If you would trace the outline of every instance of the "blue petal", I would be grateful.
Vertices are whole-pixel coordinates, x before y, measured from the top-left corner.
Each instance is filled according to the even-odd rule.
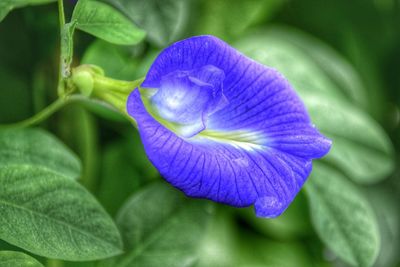
[[[221,99],[225,104],[208,114],[205,130],[189,138],[175,133],[155,119],[146,108],[138,88],[130,95],[127,105],[128,112],[137,122],[140,134],[148,157],[166,180],[190,196],[210,199],[239,207],[254,205],[258,216],[267,217],[276,217],[284,211],[299,191],[311,171],[311,160],[327,154],[332,142],[323,136],[313,126],[303,104],[290,85],[281,74],[246,57],[222,41],[212,36],[199,36],[178,42],[163,51],[154,62],[141,86],[152,88],[161,88],[163,77],[178,71],[190,72],[209,66],[223,71],[223,80],[213,77],[197,73],[199,80],[208,82],[220,91]],[[222,81],[221,87],[216,85]]]

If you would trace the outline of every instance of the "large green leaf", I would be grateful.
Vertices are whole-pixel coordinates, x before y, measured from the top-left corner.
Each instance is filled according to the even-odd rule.
[[[145,0],[147,1],[139,0],[102,0],[110,3],[122,12],[134,22],[147,32],[149,41],[150,41],[159,46],[164,46],[175,40],[178,35],[186,24],[187,16],[187,6],[189,1],[185,0]]]
[[[286,78],[290,81],[300,95],[305,92],[318,93],[322,93],[328,97],[337,97],[345,99],[346,97],[324,73],[321,68],[317,65],[309,55],[305,53],[291,43],[282,39],[269,37],[268,32],[263,30],[248,35],[240,39],[235,45],[241,52],[267,66],[275,68],[279,71],[284,74]]]
[[[36,129],[28,129],[24,130],[6,130],[0,131],[0,206],[1,213],[0,222],[0,238],[12,244],[36,254],[53,258],[72,260],[87,260],[104,258],[115,255],[121,251],[121,240],[116,226],[95,199],[80,185],[73,178],[80,176],[80,162],[72,152],[54,137],[42,130]]]
[[[342,56],[326,44],[312,36],[293,28],[281,26],[276,26],[268,29],[267,31],[263,32],[269,39],[278,39],[293,44],[303,52],[307,54],[336,86],[338,90],[342,91],[344,95],[348,98],[364,107],[367,106],[367,96],[360,77],[352,65]]]
[[[322,132],[333,140],[332,150],[325,159],[333,163],[355,181],[362,183],[371,183],[379,181],[387,177],[394,169],[393,154],[393,147],[388,137],[380,126],[367,114],[352,104],[347,100],[351,94],[349,90],[341,90],[332,82],[315,62],[304,52],[289,42],[282,39],[274,38],[259,33],[242,39],[236,46],[249,56],[266,65],[274,67],[283,73],[303,99],[309,111],[313,121]]]
[[[321,163],[314,163],[314,169],[311,176],[305,186],[309,199],[311,215],[311,219],[318,234],[324,243],[338,256],[349,264],[353,266],[365,267],[372,266],[378,254],[380,247],[380,237],[376,218],[368,201],[355,186],[339,173],[333,169]]]
[[[33,253],[46,257],[69,260],[90,260],[106,258],[120,253],[122,248],[121,240],[117,229],[112,220],[94,198],[81,186],[73,180],[47,169],[30,165],[8,165],[0,167],[0,208],[1,212],[0,223],[0,238]]]
[[[372,183],[377,182],[387,177],[393,170],[395,166],[393,156],[393,148],[390,140],[379,124],[375,122],[372,118],[358,108],[345,101],[340,101],[333,99],[328,99],[321,95],[317,94],[307,94],[303,93],[303,99],[308,109],[313,121],[324,134],[333,140],[333,145],[330,152],[324,159],[330,162],[347,174],[351,178],[355,181],[361,183]]]
[[[22,130],[0,130],[0,168],[17,168],[25,166],[30,166],[39,169],[45,169],[47,172],[57,174],[55,175],[71,178],[79,178],[81,171],[81,165],[79,159],[62,143],[50,134],[40,129],[24,129]]]
[[[11,251],[0,251],[0,267],[42,267],[44,266],[35,259],[28,255],[21,252]]]
[[[76,23],[76,27],[81,30],[100,38],[112,43],[123,45],[133,45],[138,43],[144,38],[146,33],[138,27],[121,13],[109,5],[104,3],[90,0],[80,0],[73,11],[72,21]]]
[[[57,0],[1,0],[0,3],[0,23],[11,10],[29,5],[37,5],[44,4],[56,1]]]
[[[180,192],[163,182],[154,184],[135,194],[123,207],[120,211],[117,217],[117,222],[124,238],[125,244],[126,254],[115,260],[107,266],[121,267],[125,266],[148,267],[155,267],[190,266],[196,262],[198,258],[197,250],[203,235],[212,210],[209,202],[197,200],[191,200],[187,198]]]
[[[244,1],[236,0],[215,0],[211,1],[200,1],[197,21],[197,34],[211,34],[223,39],[226,41],[234,38],[240,35],[253,25],[271,18],[276,12],[287,0],[248,0]]]

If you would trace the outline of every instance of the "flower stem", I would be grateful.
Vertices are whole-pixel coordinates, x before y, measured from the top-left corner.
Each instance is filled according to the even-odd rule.
[[[73,102],[81,100],[84,98],[83,96],[75,95],[71,96],[67,96],[63,98],[58,99],[54,102],[38,113],[31,117],[25,120],[15,123],[0,125],[0,129],[8,129],[23,128],[39,124],[40,123],[48,118],[57,111],[66,105]]]
[[[64,60],[63,53],[60,51],[59,74],[57,90],[59,96],[63,96],[65,93],[65,88],[63,70],[64,68],[63,63],[64,65]],[[59,21],[60,33],[60,50],[62,49],[63,36],[64,34],[65,18],[63,0],[58,0]]]
[[[72,70],[71,83],[84,95],[93,98],[101,100],[111,105],[123,114],[127,114],[126,107],[126,102],[130,93],[142,83],[143,79],[140,79],[132,81],[117,80],[109,77],[104,76],[104,72],[99,67],[91,65],[82,65]]]

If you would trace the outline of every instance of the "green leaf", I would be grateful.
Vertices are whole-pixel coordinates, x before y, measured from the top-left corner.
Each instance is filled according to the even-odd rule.
[[[112,7],[107,4],[95,1],[87,0],[80,0],[73,11],[72,21],[76,21],[76,27],[81,30],[112,43],[123,45],[133,45],[139,43],[145,37],[146,33],[140,29],[127,18]]]
[[[73,37],[76,25],[76,24],[75,20],[74,22],[68,23],[62,26],[61,37],[61,51],[62,69],[62,73],[64,77],[69,77],[70,73],[70,66],[72,62],[73,58],[73,49],[74,51],[73,42]]]
[[[312,118],[313,123],[327,136],[333,140],[333,145],[330,153],[324,159],[329,161],[359,183],[375,183],[385,178],[394,170],[393,147],[388,137],[381,127],[367,114],[347,101],[350,94],[345,90],[340,90],[321,70],[307,54],[289,42],[278,38],[268,38],[268,34],[259,33],[242,39],[237,45],[239,49],[249,56],[266,65],[274,67],[283,73],[303,99]]]
[[[287,0],[248,0],[244,1],[236,0],[216,0],[212,1],[200,1],[200,5],[197,23],[197,30],[198,34],[211,34],[220,37],[226,41],[237,37],[246,31],[251,26],[260,22],[271,18]]]
[[[122,245],[118,231],[112,220],[90,193],[76,182],[48,169],[28,164],[22,165],[8,165],[0,167],[0,207],[1,212],[0,223],[0,238],[12,244],[38,255],[58,259],[80,261],[100,259],[105,258],[121,253]]]
[[[11,251],[0,251],[0,267],[42,267],[44,266],[35,259],[28,255],[21,252]]]
[[[86,50],[83,56],[82,60],[82,64],[91,64],[96,65],[102,68],[107,76],[117,79],[128,80],[133,80],[138,76],[134,76],[139,64],[138,59],[132,56],[130,52],[124,47],[119,46],[106,42],[102,40],[95,40]]]
[[[57,0],[1,0],[0,3],[0,22],[4,19],[7,14],[14,9],[30,5],[36,5],[45,4],[56,1]]]
[[[142,28],[147,32],[149,41],[150,41],[158,46],[164,46],[175,40],[177,36],[182,30],[182,28],[186,25],[188,4],[189,1],[185,0],[148,0],[144,1],[140,0],[105,0],[113,5],[127,16],[132,21]]]
[[[336,86],[338,90],[341,90],[346,97],[359,104],[363,107],[368,106],[366,91],[359,75],[351,64],[342,56],[326,44],[312,36],[294,28],[290,28],[285,26],[276,26],[268,29],[265,33],[270,39],[278,39],[285,41],[294,45],[309,56]]]
[[[235,45],[241,52],[267,66],[275,68],[285,76],[300,95],[304,93],[321,93],[329,97],[333,97],[347,99],[341,90],[336,87],[327,77],[318,65],[305,53],[289,42],[278,38],[273,38],[269,37],[268,32],[264,30],[260,30],[241,38]]]
[[[309,201],[312,221],[317,232],[324,243],[339,257],[350,265],[364,267],[372,266],[376,259],[380,248],[380,237],[376,218],[368,201],[355,186],[348,181],[339,173],[333,169],[321,163],[314,163],[314,169],[311,176],[305,186]]]
[[[389,138],[379,124],[369,116],[358,108],[344,101],[340,101],[317,94],[303,94],[303,98],[313,121],[322,132],[334,141],[330,153],[323,159],[333,164],[347,174],[350,178],[359,183],[368,184],[378,182],[385,178],[394,170],[395,164],[393,147]]]
[[[154,184],[133,195],[133,196],[123,207],[120,211],[117,217],[117,222],[123,235],[125,243],[126,254],[119,258],[115,259],[113,264],[107,265],[116,267],[129,266],[143,267],[174,266],[191,266],[198,258],[197,249],[200,243],[206,227],[211,211],[209,202],[197,200],[192,200],[187,198],[180,192],[163,182]]]
[[[16,168],[27,166],[38,169],[43,169],[50,173],[53,173],[60,176],[74,179],[79,177],[81,172],[81,165],[79,159],[62,143],[49,133],[39,129],[25,129],[21,130],[0,130],[0,168]]]

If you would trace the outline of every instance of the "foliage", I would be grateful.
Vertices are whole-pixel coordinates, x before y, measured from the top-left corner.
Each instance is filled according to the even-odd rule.
[[[400,244],[400,214],[399,210],[400,180],[398,158],[400,147],[399,110],[400,106],[399,79],[400,9],[398,1],[342,0],[320,3],[314,1],[254,0],[249,1],[207,0],[101,0],[57,1],[47,0],[6,0],[0,2],[0,266],[109,266],[286,267],[327,266],[393,267],[400,266],[398,251]],[[296,200],[282,216],[271,220],[256,218],[252,209],[235,209],[203,200],[191,199],[165,183],[146,157],[138,134],[129,120],[106,104],[75,94],[71,98],[66,79],[76,65],[93,64],[101,67],[107,76],[128,81],[142,78],[160,50],[176,40],[198,34],[212,34],[223,39],[248,56],[283,73],[303,100],[316,126],[334,142],[331,152],[313,165],[312,173]],[[61,9],[59,21],[56,11]]]

